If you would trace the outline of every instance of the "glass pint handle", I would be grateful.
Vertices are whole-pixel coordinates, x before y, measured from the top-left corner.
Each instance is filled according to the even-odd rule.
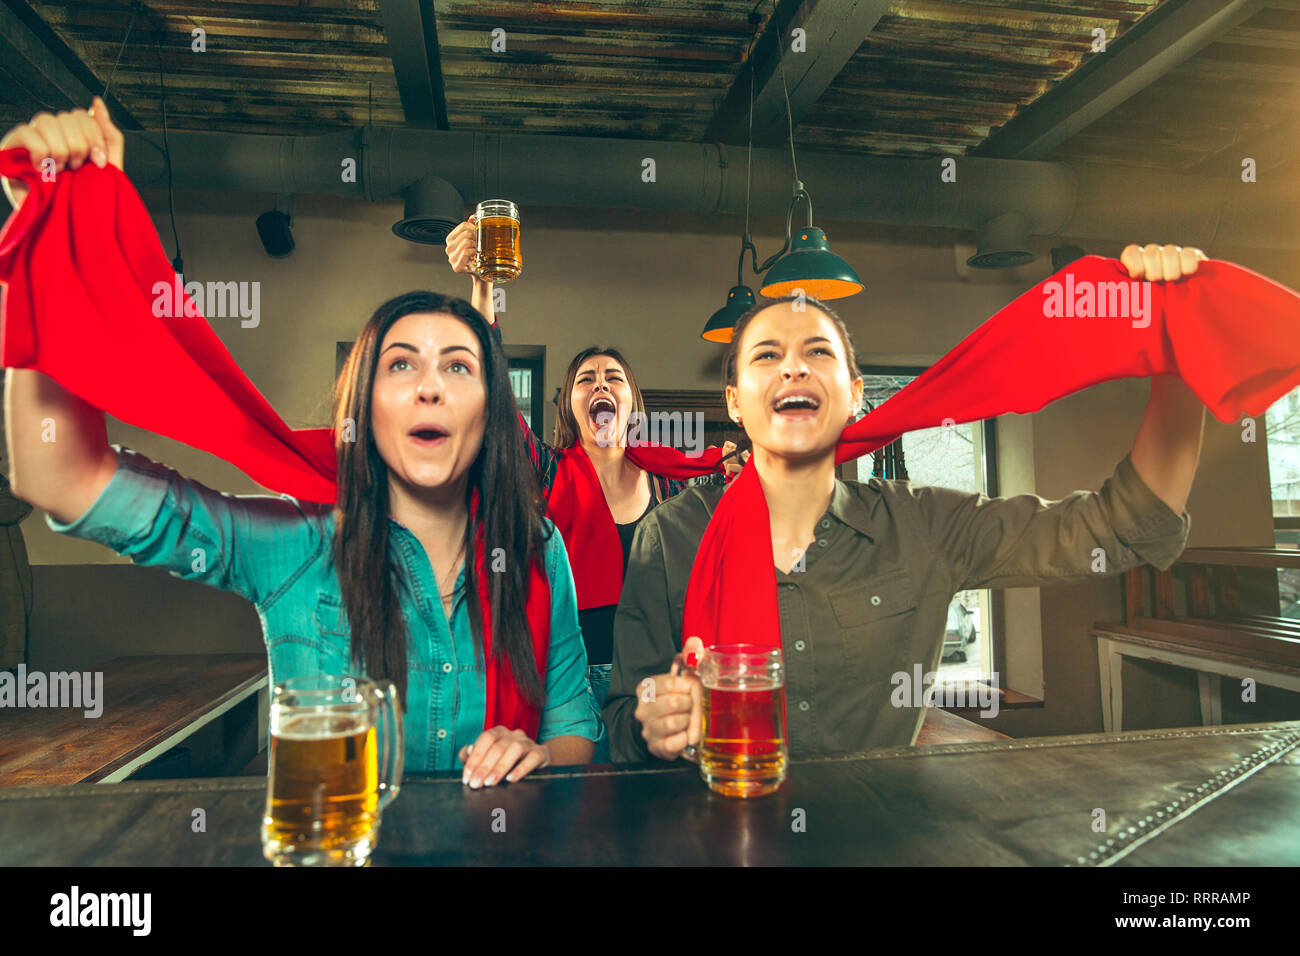
[[[373,700],[371,710],[378,737],[382,725],[384,732],[380,742],[382,758],[380,762],[378,790],[379,796],[378,809],[383,810],[399,792],[403,769],[403,753],[404,747],[401,710],[395,685],[389,681],[376,681],[372,683]]]
[[[687,663],[687,652],[681,652],[675,656],[669,672],[674,676],[685,676],[699,679],[697,666]],[[698,746],[688,743],[684,748],[680,755],[685,760],[698,764],[700,759]],[[691,652],[691,656],[696,656],[695,652]]]

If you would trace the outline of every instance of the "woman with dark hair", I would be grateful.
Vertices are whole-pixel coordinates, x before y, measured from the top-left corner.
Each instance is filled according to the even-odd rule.
[[[863,385],[848,330],[829,306],[789,296],[758,305],[739,320],[723,363],[727,409],[753,442],[753,457],[724,497],[716,488],[691,488],[646,518],[635,541],[616,622],[611,688],[603,710],[615,760],[675,759],[701,734],[701,691],[698,679],[680,673],[679,663],[706,644],[761,641],[783,652],[790,753],[842,752],[913,743],[925,709],[895,700],[897,674],[937,670],[950,598],[964,589],[1049,585],[1113,575],[1148,562],[1167,569],[1184,547],[1189,528],[1185,506],[1199,459],[1205,406],[1175,374],[1153,375],[1150,401],[1132,448],[1099,492],[1079,491],[1055,502],[1030,494],[1001,498],[874,478],[864,483],[840,480],[834,472],[844,430],[860,413]],[[1122,257],[1133,278],[1177,279],[1196,271],[1200,250],[1129,246]],[[938,387],[929,390],[939,407],[961,415],[964,398]],[[1041,304],[1036,319],[1041,336],[1063,335],[1042,320]],[[1105,554],[1105,569],[1097,569],[1097,548]]]
[[[589,762],[602,729],[589,690],[571,573],[562,541],[545,517],[518,430],[505,355],[483,316],[462,299],[416,291],[381,304],[361,330],[334,390],[337,499],[331,506],[284,496],[221,494],[106,439],[104,414],[35,369],[10,369],[6,397],[6,422],[14,491],[45,511],[52,530],[101,542],[139,564],[165,567],[175,575],[241,594],[257,606],[268,650],[271,680],[359,671],[395,682],[405,711],[405,765],[410,770],[463,769],[470,787],[518,779],[540,766]],[[53,153],[55,135],[76,146],[59,161],[79,164],[95,147],[120,169],[122,138],[102,111],[93,119],[80,110],[14,129],[4,144],[27,146],[34,165]],[[43,441],[42,421],[56,423],[60,441]],[[17,205],[25,194],[8,182]]]
[[[627,453],[629,426],[645,420],[645,404],[631,367],[616,349],[594,346],[577,353],[569,364],[559,394],[553,443],[539,440],[520,416],[520,427],[549,508],[569,551],[577,589],[579,615],[589,662],[588,673],[598,707],[603,702],[609,684],[614,620],[629,553],[637,527],[653,509],[681,491],[687,484],[654,474],[639,465]],[[494,318],[494,328],[500,334],[492,308],[493,283],[482,280],[471,269],[476,247],[476,227],[473,217],[454,228],[445,241],[452,270],[473,277],[472,301],[483,314]],[[622,557],[599,546],[610,525],[616,530]],[[608,757],[608,741],[597,744],[596,763]],[[735,448],[728,442],[724,455]]]

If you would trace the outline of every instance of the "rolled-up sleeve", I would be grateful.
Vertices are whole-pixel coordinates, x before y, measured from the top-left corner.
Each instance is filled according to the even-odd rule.
[[[546,549],[546,567],[551,596],[551,621],[546,680],[546,704],[542,714],[537,739],[539,743],[559,736],[574,735],[598,742],[605,733],[587,675],[587,655],[577,615],[576,589],[562,536],[553,527]]]
[[[88,510],[75,520],[65,524],[46,514],[46,523],[53,531],[101,543],[139,565],[163,567],[176,576],[240,594],[256,604],[264,602],[321,543],[298,501],[286,496],[233,496],[212,490],[145,456],[114,443],[118,464],[114,475]]]
[[[1078,491],[1053,502],[1031,494],[992,499],[986,496],[933,487],[918,487],[912,492],[922,533],[927,535],[936,559],[950,567],[954,591],[985,587],[1038,586],[1121,572],[1147,563],[1166,570],[1184,550],[1190,529],[1190,516],[1177,514],[1142,481],[1127,454],[1098,492]]]

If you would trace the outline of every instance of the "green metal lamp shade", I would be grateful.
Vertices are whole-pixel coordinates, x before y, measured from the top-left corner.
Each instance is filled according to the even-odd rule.
[[[747,286],[737,285],[729,291],[726,304],[711,316],[701,334],[702,339],[720,343],[729,343],[732,339],[735,325],[739,317],[756,305],[754,293]]]
[[[801,288],[805,295],[824,300],[849,296],[862,291],[864,285],[846,261],[831,251],[824,232],[820,228],[806,227],[792,237],[790,251],[772,266],[760,291],[763,296],[773,298],[794,294]]]

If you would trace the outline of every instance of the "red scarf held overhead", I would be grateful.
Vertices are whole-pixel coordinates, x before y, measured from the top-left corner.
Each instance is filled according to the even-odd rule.
[[[139,197],[119,169],[89,165],[44,184],[23,149],[0,152],[0,175],[24,179],[32,193],[0,235],[0,280],[8,283],[0,334],[0,360],[6,366],[38,369],[117,418],[219,455],[267,487],[308,500],[334,502],[335,453],[330,429],[290,430],[246,378],[204,321],[156,320],[151,311],[156,283],[171,284],[174,276]],[[836,460],[848,460],[884,446],[907,431],[1038,409],[1067,394],[1110,379],[1177,373],[1221,422],[1258,414],[1300,382],[1300,295],[1230,262],[1201,262],[1197,276],[1176,283],[1151,285],[1152,317],[1147,328],[1134,328],[1131,319],[1046,318],[1044,304],[1048,283],[1094,284],[1130,280],[1119,262],[1090,255],[1045,280],[995,314],[907,388],[843,432]],[[702,636],[706,644],[746,641],[780,646],[768,511],[754,468],[749,464],[721,499],[697,552],[687,593],[683,633]],[[666,447],[628,450],[636,463],[657,474],[682,479],[714,471],[720,451],[693,459]],[[603,499],[587,511],[613,524]],[[578,504],[601,492],[589,482]]]
[[[85,401],[127,422],[229,460],[262,486],[309,501],[335,503],[336,456],[332,428],[290,429],[240,369],[203,317],[159,319],[152,310],[162,287],[169,296],[175,276],[139,196],[120,169],[87,164],[45,183],[25,149],[0,150],[0,175],[24,181],[31,191],[0,233],[0,282],[4,283],[0,317],[0,365],[39,370]],[[536,737],[542,712],[521,699],[506,666],[492,658],[490,605],[481,526],[475,552],[486,653],[486,729],[500,724]],[[550,630],[550,588],[538,561],[532,563],[526,609],[540,675],[545,679]]]

